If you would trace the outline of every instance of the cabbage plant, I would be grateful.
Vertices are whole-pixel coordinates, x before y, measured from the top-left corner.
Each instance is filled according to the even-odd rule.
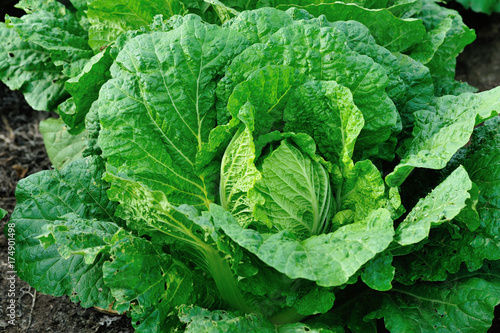
[[[500,303],[499,152],[498,130],[499,88],[477,93],[468,85],[454,80],[455,57],[475,36],[455,12],[428,1],[301,2],[299,7],[291,1],[248,2],[244,7],[212,0],[215,17],[207,10],[185,15],[175,12],[151,17],[151,25],[127,27],[109,24],[120,15],[115,3],[74,1],[74,12],[52,1],[33,5],[41,8],[19,19],[12,18],[0,31],[19,39],[4,47],[14,61],[30,47],[48,55],[52,62],[43,63],[63,70],[58,94],[44,94],[60,115],[66,140],[47,143],[75,148],[74,134],[87,141],[85,150],[71,148],[55,170],[39,172],[19,182],[16,194],[18,204],[11,218],[16,230],[16,268],[20,277],[45,294],[67,295],[84,307],[96,306],[128,315],[137,332],[376,332],[380,318],[391,332],[457,331],[486,332],[491,325],[496,304]],[[78,49],[70,40],[70,30],[39,28],[46,24],[58,24],[62,21],[48,18],[29,24],[42,11],[68,19],[88,45]],[[25,64],[7,68],[13,80],[27,79]],[[38,83],[31,78],[17,88],[39,95]],[[64,34],[66,44],[50,44],[49,31]],[[194,7],[177,3],[182,14]],[[26,38],[23,34],[27,27],[36,32]]]

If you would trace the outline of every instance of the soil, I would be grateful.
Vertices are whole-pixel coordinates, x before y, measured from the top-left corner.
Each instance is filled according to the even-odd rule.
[[[64,333],[93,333],[97,332],[124,333],[134,332],[129,319],[123,316],[112,316],[101,313],[94,309],[83,309],[77,304],[71,303],[67,297],[55,297],[39,294],[24,282],[16,278],[15,282],[16,296],[16,327],[8,325],[7,311],[9,286],[7,260],[7,241],[3,233],[3,226],[9,219],[10,213],[0,223],[0,331],[15,333],[37,333],[41,332]],[[0,206],[11,213],[15,205],[14,191],[18,180],[34,173],[51,168],[38,127],[39,121],[56,115],[50,113],[33,111],[26,103],[20,92],[12,92],[1,83],[0,88]],[[477,40],[460,55],[457,62],[457,79],[467,82],[483,91],[500,85],[500,13],[489,16],[460,10],[467,25],[476,30]],[[500,307],[497,307],[494,325],[489,332],[500,332]],[[13,0],[5,0],[9,2],[18,2]]]

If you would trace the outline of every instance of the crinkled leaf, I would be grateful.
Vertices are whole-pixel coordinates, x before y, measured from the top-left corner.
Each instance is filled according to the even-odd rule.
[[[365,219],[372,211],[381,208],[387,207],[388,196],[386,195],[385,184],[379,171],[373,163],[369,160],[365,160],[356,163],[353,169],[347,175],[337,199],[341,204],[340,208],[344,211],[349,210],[354,213],[354,221],[359,222]]]
[[[475,90],[466,84],[455,81],[455,76],[456,58],[463,50],[467,45],[474,41],[476,37],[474,31],[468,28],[457,11],[446,8],[433,1],[422,1],[423,5],[422,11],[414,16],[421,19],[428,31],[427,35],[422,44],[418,45],[416,50],[414,50],[417,60],[421,60],[429,68],[434,80],[436,94],[440,96],[450,94],[456,95],[462,92],[471,91]]]
[[[401,99],[403,94],[401,78],[400,77],[400,67],[398,58],[400,54],[390,52],[389,50],[377,44],[375,40],[370,33],[369,29],[361,23],[353,20],[345,21],[328,22],[325,17],[319,17],[318,20],[321,25],[331,26],[336,28],[343,32],[346,35],[349,48],[363,55],[368,56],[383,67],[386,72],[388,79],[388,83],[386,89],[387,93],[391,99],[395,101]]]
[[[73,135],[69,134],[67,129],[61,118],[56,119],[50,118],[40,122],[40,131],[43,137],[45,147],[48,155],[51,162],[57,169],[61,169],[73,161],[82,158],[83,151],[86,147],[86,143],[85,140],[88,134],[84,131],[77,135]]]
[[[431,226],[440,224],[457,216],[465,205],[466,200],[470,197],[468,192],[471,188],[472,184],[467,172],[463,167],[459,167],[444,181],[440,184],[428,195],[424,198],[420,200],[396,230],[396,235],[395,240],[403,246],[420,242],[428,237]]]
[[[258,43],[266,43],[270,36],[281,28],[285,27],[293,23],[292,17],[283,11],[271,11],[263,9],[258,10],[245,11],[226,23],[225,26],[242,34],[253,44]]]
[[[434,100],[434,84],[428,68],[410,57],[403,54],[399,54],[398,59],[400,63],[400,70],[399,75],[404,83],[405,91],[403,97],[395,101],[397,107],[401,117],[403,128],[411,128],[414,124],[414,113],[417,111],[428,109]]]
[[[164,192],[173,205],[183,204],[206,205],[213,199],[215,175],[211,173],[205,176],[195,168],[195,158],[215,124],[215,114],[211,112],[215,101],[214,93],[217,77],[226,64],[248,43],[244,37],[235,32],[212,25],[206,25],[194,16],[187,17],[180,27],[168,32],[157,32],[138,36],[128,42],[119,54],[111,70],[112,78],[101,88],[98,105],[101,128],[98,143],[110,165],[117,168],[108,171],[147,185],[150,189]]]
[[[89,33],[89,44],[93,50],[97,50],[108,45],[114,41],[119,35],[128,30],[134,30],[147,26],[152,22],[155,15],[162,14],[166,19],[176,14],[183,14],[185,10],[180,1],[170,0],[161,1],[147,0],[94,0],[89,5],[87,16],[90,24]]]
[[[332,191],[327,170],[319,163],[303,153],[284,139],[278,148],[264,160],[261,173],[262,178],[256,181],[254,189],[249,193],[250,199],[256,201],[254,208],[254,217],[274,230],[288,230],[300,238],[318,234],[327,229],[333,204],[332,197]]]
[[[227,109],[233,118],[239,118],[250,129],[255,138],[265,134],[276,128],[281,129],[283,125],[283,111],[291,92],[300,81],[302,77],[296,73],[294,68],[287,66],[270,66],[268,65],[252,73],[246,80],[237,85],[229,98]]]
[[[251,332],[274,333],[300,333],[304,332],[315,333],[331,333],[332,331],[321,328],[317,329],[301,323],[287,324],[276,326],[261,315],[255,314],[243,314],[219,310],[211,311],[199,307],[187,306],[182,306],[179,310],[179,317],[182,322],[187,324],[185,333],[211,332],[216,333],[221,332]]]
[[[394,233],[389,211],[382,209],[372,212],[363,223],[357,223],[344,226],[332,233],[313,236],[302,241],[296,238],[294,234],[286,230],[273,234],[261,234],[251,229],[243,229],[229,212],[213,203],[210,207],[210,211],[214,219],[214,223],[238,244],[253,253],[264,262],[293,279],[302,278],[314,281],[321,286],[338,286],[347,282],[361,267],[378,253],[383,251],[391,243]]]
[[[355,105],[362,111],[365,121],[365,127],[356,141],[360,148],[376,145],[387,140],[398,121],[396,108],[385,91],[388,81],[386,73],[382,66],[375,62],[369,57],[361,55],[347,47],[347,37],[335,27],[320,27],[316,24],[305,24],[300,22],[282,29],[272,35],[265,45],[255,44],[248,48],[234,59],[226,71],[226,75],[219,83],[217,92],[221,102],[218,106],[219,120],[224,118],[219,115],[226,113],[225,104],[237,84],[245,80],[254,71],[267,65],[285,65],[294,68],[298,73],[308,75],[317,80],[332,80],[352,91]],[[266,8],[269,12],[275,9]]]
[[[353,20],[363,23],[368,28],[378,44],[383,46],[393,52],[402,52],[423,39],[425,35],[425,29],[421,21],[414,19],[402,19],[395,16],[387,9],[367,9],[353,3],[332,2],[308,5],[299,4],[289,5],[279,5],[277,8],[283,9],[293,7],[302,8],[306,10],[311,14],[317,17],[324,14],[330,22]],[[392,29],[386,29],[389,25]]]
[[[255,182],[261,178],[261,174],[254,165],[255,153],[255,149],[251,133],[247,128],[238,132],[227,147],[221,162],[221,172],[220,185],[219,189],[221,206],[225,209],[231,212],[243,227],[248,226],[253,220],[253,205],[250,201],[247,194],[250,189],[254,186]]]
[[[56,66],[52,63],[49,52],[36,44],[29,42],[25,42],[20,38],[15,29],[10,29],[2,22],[0,22],[0,78],[11,90],[20,90],[24,95],[26,100],[30,106],[37,110],[54,111],[59,103],[66,99],[68,95],[64,88],[64,83],[66,78]]]
[[[386,177],[387,184],[392,187],[401,185],[406,178],[415,167],[434,169],[442,169],[457,151],[468,142],[473,130],[477,114],[491,114],[491,106],[484,103],[495,94],[500,94],[500,89],[494,89],[488,92],[477,94],[465,93],[458,96],[446,96],[436,99],[436,111],[426,110],[414,112],[415,124],[413,131],[413,140],[406,150],[406,154],[391,174]]]
[[[331,162],[342,166],[342,170],[346,172],[353,167],[352,156],[356,139],[364,125],[363,115],[353,102],[351,91],[333,81],[308,81],[297,88],[292,94],[287,104],[284,115],[286,131],[306,133],[312,136],[318,147],[319,152]]]
[[[119,227],[115,224],[107,221],[99,221],[80,218],[73,213],[68,213],[52,224],[45,224],[42,229],[44,231],[37,237],[45,249],[54,244],[58,247],[58,251],[64,260],[76,255],[80,255],[84,256],[85,264],[89,265],[93,264],[98,254],[105,251],[109,252],[109,244],[113,235],[117,232]]]
[[[85,117],[94,101],[97,100],[100,88],[110,77],[109,69],[113,60],[110,55],[109,49],[97,54],[88,61],[78,76],[70,78],[65,84],[65,88],[72,96],[75,107],[71,112],[60,112],[61,117],[68,126],[70,134],[76,134],[80,132],[85,128],[84,123]]]
[[[44,225],[54,225],[65,215],[71,213],[83,220],[97,219],[110,222],[121,223],[114,216],[116,204],[109,201],[106,195],[106,186],[101,180],[104,167],[101,161],[95,157],[74,161],[60,171],[55,170],[39,172],[20,181],[16,192],[17,204],[10,221],[16,224],[16,266],[19,276],[40,292],[47,293],[58,296],[67,295],[75,302],[79,302],[84,308],[96,305],[106,309],[114,301],[109,289],[102,280],[102,264],[107,259],[105,255],[98,256],[92,265],[85,264],[83,255],[73,255],[64,260],[57,251],[58,246],[54,244],[44,249],[36,237],[42,234]]]
[[[55,65],[69,64],[80,59],[90,58],[93,54],[88,44],[87,32],[80,26],[77,20],[72,13],[67,10],[65,6],[54,0],[32,1],[22,1],[23,6],[34,6],[29,14],[25,15],[20,18],[6,16],[6,22],[12,25],[22,39],[35,44],[41,47],[50,53],[51,58]]]
[[[190,304],[193,287],[192,274],[185,265],[159,250],[147,240],[130,235],[122,231],[114,236],[112,252],[113,256],[111,262],[106,262],[103,266],[104,281],[119,304],[121,309],[127,309],[132,318],[132,322],[137,332],[170,332],[169,325],[170,317],[175,307],[184,304]]]

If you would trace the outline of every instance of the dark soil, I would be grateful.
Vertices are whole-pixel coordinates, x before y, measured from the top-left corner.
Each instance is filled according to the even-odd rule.
[[[133,333],[129,318],[104,314],[94,309],[83,309],[77,304],[71,303],[67,297],[55,297],[39,294],[17,278],[15,283],[16,295],[16,326],[7,325],[7,311],[9,286],[6,248],[7,242],[3,232],[3,227],[10,214],[0,222],[0,331],[15,333],[35,333],[44,332],[77,333],[103,332],[116,333]],[[54,115],[44,112],[33,111],[26,103],[20,93],[10,91],[1,83],[0,88],[0,206],[11,213],[15,205],[14,191],[18,180],[33,173],[51,168],[38,127],[39,121]],[[475,29],[479,38],[461,54],[457,63],[457,79],[470,83],[481,91],[500,86],[500,14],[490,16],[464,11],[460,11],[467,25]],[[500,307],[497,307],[494,325],[489,332],[500,332]],[[18,2],[13,0],[5,1]]]

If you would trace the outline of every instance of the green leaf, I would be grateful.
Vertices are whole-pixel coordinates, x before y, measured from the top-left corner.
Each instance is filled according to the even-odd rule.
[[[491,115],[491,107],[485,103],[486,98],[492,98],[488,95],[465,93],[458,96],[444,96],[436,100],[436,111],[426,110],[414,112],[415,124],[413,131],[413,140],[406,149],[406,154],[392,172],[386,177],[386,181],[389,186],[394,187],[401,185],[415,167],[435,169],[442,169],[457,151],[467,143],[472,133],[477,115],[486,113]],[[500,90],[494,89],[494,93],[499,93]]]
[[[395,272],[395,268],[391,265],[393,260],[393,256],[389,253],[383,253],[378,255],[373,259],[368,262],[365,266],[364,270],[361,275],[361,278],[365,284],[367,284],[371,288],[380,291],[386,291],[391,289],[392,285],[391,283],[394,278]]]
[[[307,5],[298,4],[290,5],[280,5],[276,8],[283,9],[294,7],[303,8],[316,17],[321,15],[325,15],[329,22],[354,20],[360,22],[368,28],[378,44],[388,49],[393,52],[402,52],[423,39],[425,35],[425,29],[420,20],[412,19],[402,19],[395,16],[387,9],[367,9],[352,3],[332,2],[334,3],[323,3]],[[392,29],[386,29],[389,25]]]
[[[180,1],[171,0],[167,0],[159,2],[152,0],[94,0],[89,5],[87,14],[90,25],[89,32],[89,45],[95,51],[112,43],[119,35],[128,30],[134,30],[147,26],[152,22],[155,15],[162,14],[166,19],[176,14],[184,14],[184,8]]]
[[[302,241],[297,239],[294,234],[286,230],[273,234],[261,234],[251,229],[243,229],[237,222],[231,214],[219,206],[212,204],[210,209],[215,225],[219,227],[238,244],[254,254],[265,263],[273,267],[293,279],[302,278],[314,281],[320,286],[339,286],[347,282],[361,267],[378,253],[383,251],[391,243],[394,233],[389,211],[382,209],[373,212],[361,223],[357,223],[344,226],[332,233],[313,236]]]
[[[456,1],[460,3],[467,9],[471,9],[476,12],[490,14],[493,12],[500,12],[500,2],[497,0],[458,0]]]
[[[20,181],[16,193],[17,205],[11,217],[11,222],[15,223],[16,235],[16,267],[19,277],[41,292],[58,296],[67,295],[75,302],[80,302],[82,307],[98,306],[102,308],[108,308],[113,302],[113,298],[108,287],[102,282],[102,266],[106,258],[105,254],[98,256],[92,265],[85,264],[83,255],[72,255],[67,259],[63,259],[58,252],[58,246],[54,244],[45,249],[41,245],[37,237],[42,234],[44,225],[51,225],[58,224],[62,217],[70,213],[83,220],[97,219],[121,224],[114,216],[116,204],[109,201],[106,195],[106,186],[101,180],[104,167],[101,161],[95,157],[74,161],[60,171],[55,170],[39,172]]]
[[[58,247],[58,251],[63,259],[68,259],[76,255],[80,255],[84,256],[85,264],[90,265],[94,263],[98,255],[103,252],[109,252],[109,244],[113,235],[117,232],[119,227],[115,224],[107,221],[100,221],[83,219],[72,213],[68,213],[52,224],[46,224],[42,227],[43,233],[36,237],[45,249],[54,244]]]
[[[383,304],[378,310],[368,316],[368,318],[379,318],[384,317],[386,328],[392,332],[398,333],[429,332],[466,332],[470,333],[485,332],[490,328],[494,315],[494,307],[500,303],[500,280],[497,273],[487,273],[469,274],[446,282],[438,283],[424,283],[411,287],[399,286],[394,288],[388,293],[378,296],[383,298]]]
[[[340,203],[339,208],[344,211],[349,210],[354,213],[354,221],[359,222],[363,220],[375,210],[381,208],[385,208],[388,204],[388,196],[386,193],[385,185],[380,172],[370,160],[365,160],[356,163],[347,175],[345,180],[342,185],[337,188],[337,201]]]
[[[290,231],[299,238],[320,234],[328,229],[328,224],[333,204],[328,172],[321,164],[303,153],[284,139],[278,148],[268,157],[264,161],[262,168],[262,178],[256,181],[254,189],[249,194],[250,199],[256,201],[254,208],[254,217],[273,229]]]
[[[286,305],[295,308],[298,313],[302,315],[313,315],[321,313],[325,313],[331,309],[334,303],[335,297],[333,292],[324,288],[313,286],[306,284],[302,290],[297,290],[285,291],[286,299]]]
[[[357,52],[362,55],[366,55],[382,66],[386,72],[388,79],[388,83],[386,89],[387,93],[392,100],[396,100],[401,98],[402,90],[402,78],[400,78],[400,67],[398,58],[400,54],[394,54],[382,46],[378,45],[370,33],[369,29],[361,23],[353,20],[345,21],[337,21],[331,23],[323,19],[317,18],[320,24],[334,27],[340,30],[346,35],[349,48]]]
[[[266,134],[276,127],[281,129],[283,118],[283,111],[290,94],[300,81],[302,77],[296,73],[294,68],[287,66],[276,66],[268,65],[253,72],[247,79],[236,86],[229,98],[227,106],[227,111],[232,115],[233,119],[237,118],[243,122],[249,129],[255,137]]]
[[[76,60],[89,58],[94,54],[88,45],[87,32],[80,26],[73,14],[66,9],[64,5],[54,0],[33,1],[28,0],[21,2],[21,7],[32,6],[30,13],[19,18],[6,15],[6,21],[10,25],[12,25],[21,38],[25,41],[33,43],[48,51],[54,64],[58,66],[75,62]]]
[[[258,9],[259,10],[246,11],[242,12],[230,21],[226,22],[225,27],[235,30],[245,36],[252,44],[259,43],[266,43],[271,35],[280,29],[292,24],[293,20],[291,16],[284,12],[276,10]]]
[[[429,68],[433,78],[435,86],[436,94],[440,96],[448,94],[456,95],[464,91],[475,91],[466,85],[455,81],[455,75],[456,59],[466,46],[474,41],[476,37],[474,30],[469,29],[463,22],[462,18],[457,11],[446,8],[433,1],[423,1],[423,7],[421,12],[415,16],[421,19],[428,31],[426,38],[412,51],[411,56],[415,56],[416,59],[423,62]]]
[[[218,76],[229,61],[247,45],[246,39],[238,33],[212,25],[207,25],[194,16],[188,16],[178,28],[168,32],[157,32],[138,36],[127,43],[118,55],[116,62],[111,68],[112,78],[101,89],[97,106],[101,125],[99,145],[110,166],[118,169],[108,168],[108,172],[113,172],[166,194],[169,201],[174,205],[187,204],[207,207],[215,192],[215,173],[204,173],[196,168],[196,156],[208,139],[210,131],[215,127],[215,114],[211,111],[215,102],[214,91]]]
[[[419,62],[404,54],[399,54],[398,58],[400,65],[400,71],[399,75],[402,79],[405,90],[402,98],[397,99],[395,103],[400,114],[404,130],[405,129],[414,127],[414,112],[427,109],[434,103],[434,84],[428,68]]]
[[[271,36],[265,45],[255,44],[249,47],[234,59],[226,71],[226,76],[219,82],[217,94],[221,101],[218,105],[219,120],[225,120],[220,115],[226,115],[226,102],[236,86],[245,80],[255,71],[267,65],[285,65],[294,68],[298,74],[303,74],[320,81],[334,81],[350,90],[353,94],[354,103],[361,111],[365,120],[365,126],[357,140],[360,149],[366,147],[371,147],[387,140],[398,121],[396,108],[386,92],[388,80],[386,73],[382,66],[375,62],[370,58],[359,54],[349,49],[346,36],[335,27],[320,27],[316,24],[306,24],[302,22],[298,22],[278,31]],[[270,7],[267,11],[274,11]]]
[[[500,86],[492,89],[474,94],[474,96],[478,96],[478,98],[471,97],[472,102],[477,104],[472,105],[478,110],[478,114],[476,120],[476,125],[481,123],[500,114]]]
[[[8,213],[7,211],[2,208],[0,208],[0,219],[3,219]]]
[[[69,127],[68,131],[72,134],[76,134],[81,132],[85,128],[84,123],[85,117],[90,109],[92,103],[97,100],[100,88],[110,77],[109,69],[113,61],[110,55],[110,48],[97,54],[90,59],[80,73],[75,77],[70,78],[65,84],[65,87],[72,96],[75,105],[75,109],[70,112],[60,112],[61,117]]]
[[[87,136],[86,130],[78,135],[70,135],[65,125],[61,118],[56,119],[50,118],[40,122],[40,131],[42,135],[47,153],[51,162],[57,169],[61,169],[70,163],[82,157],[83,150],[86,148],[86,144],[85,140]]]
[[[318,146],[318,151],[331,162],[340,166],[342,171],[346,172],[353,167],[352,157],[356,140],[365,123],[361,112],[354,103],[351,92],[346,88],[333,81],[308,81],[294,90],[287,104],[284,115],[285,124],[285,131],[306,133],[312,136]]]
[[[118,303],[118,307],[129,312],[134,326],[137,332],[170,332],[169,325],[170,317],[175,307],[184,304],[190,304],[193,287],[192,274],[185,265],[159,250],[147,240],[129,235],[123,231],[116,234],[112,241],[112,261],[103,264],[103,279]]]
[[[470,196],[468,192],[471,188],[472,184],[467,173],[463,167],[459,167],[444,181],[440,184],[428,195],[424,198],[420,200],[396,230],[396,235],[395,240],[400,244],[404,246],[411,244],[417,243],[428,237],[431,226],[439,225],[456,217],[465,206],[466,201]]]
[[[15,29],[10,29],[2,22],[0,22],[0,78],[11,90],[19,90],[23,93],[26,100],[30,106],[36,110],[54,111],[59,103],[66,99],[68,95],[64,88],[64,83],[66,78],[50,59],[50,53],[42,47],[30,42],[24,42],[19,36]]]
[[[315,333],[332,333],[333,331],[321,328],[317,329],[301,323],[288,324],[276,326],[261,315],[252,313],[250,314],[243,314],[219,310],[211,311],[199,307],[191,306],[182,306],[179,310],[179,317],[182,322],[187,324],[185,333],[211,332],[216,333],[221,332],[251,332],[274,333],[300,333],[304,332]]]
[[[233,138],[227,147],[221,162],[221,170],[220,185],[219,189],[221,206],[232,213],[241,225],[244,227],[248,226],[253,220],[253,206],[248,197],[247,193],[261,177],[260,173],[254,165],[255,153],[255,149],[252,136],[249,130],[245,128],[244,130],[240,130]]]

